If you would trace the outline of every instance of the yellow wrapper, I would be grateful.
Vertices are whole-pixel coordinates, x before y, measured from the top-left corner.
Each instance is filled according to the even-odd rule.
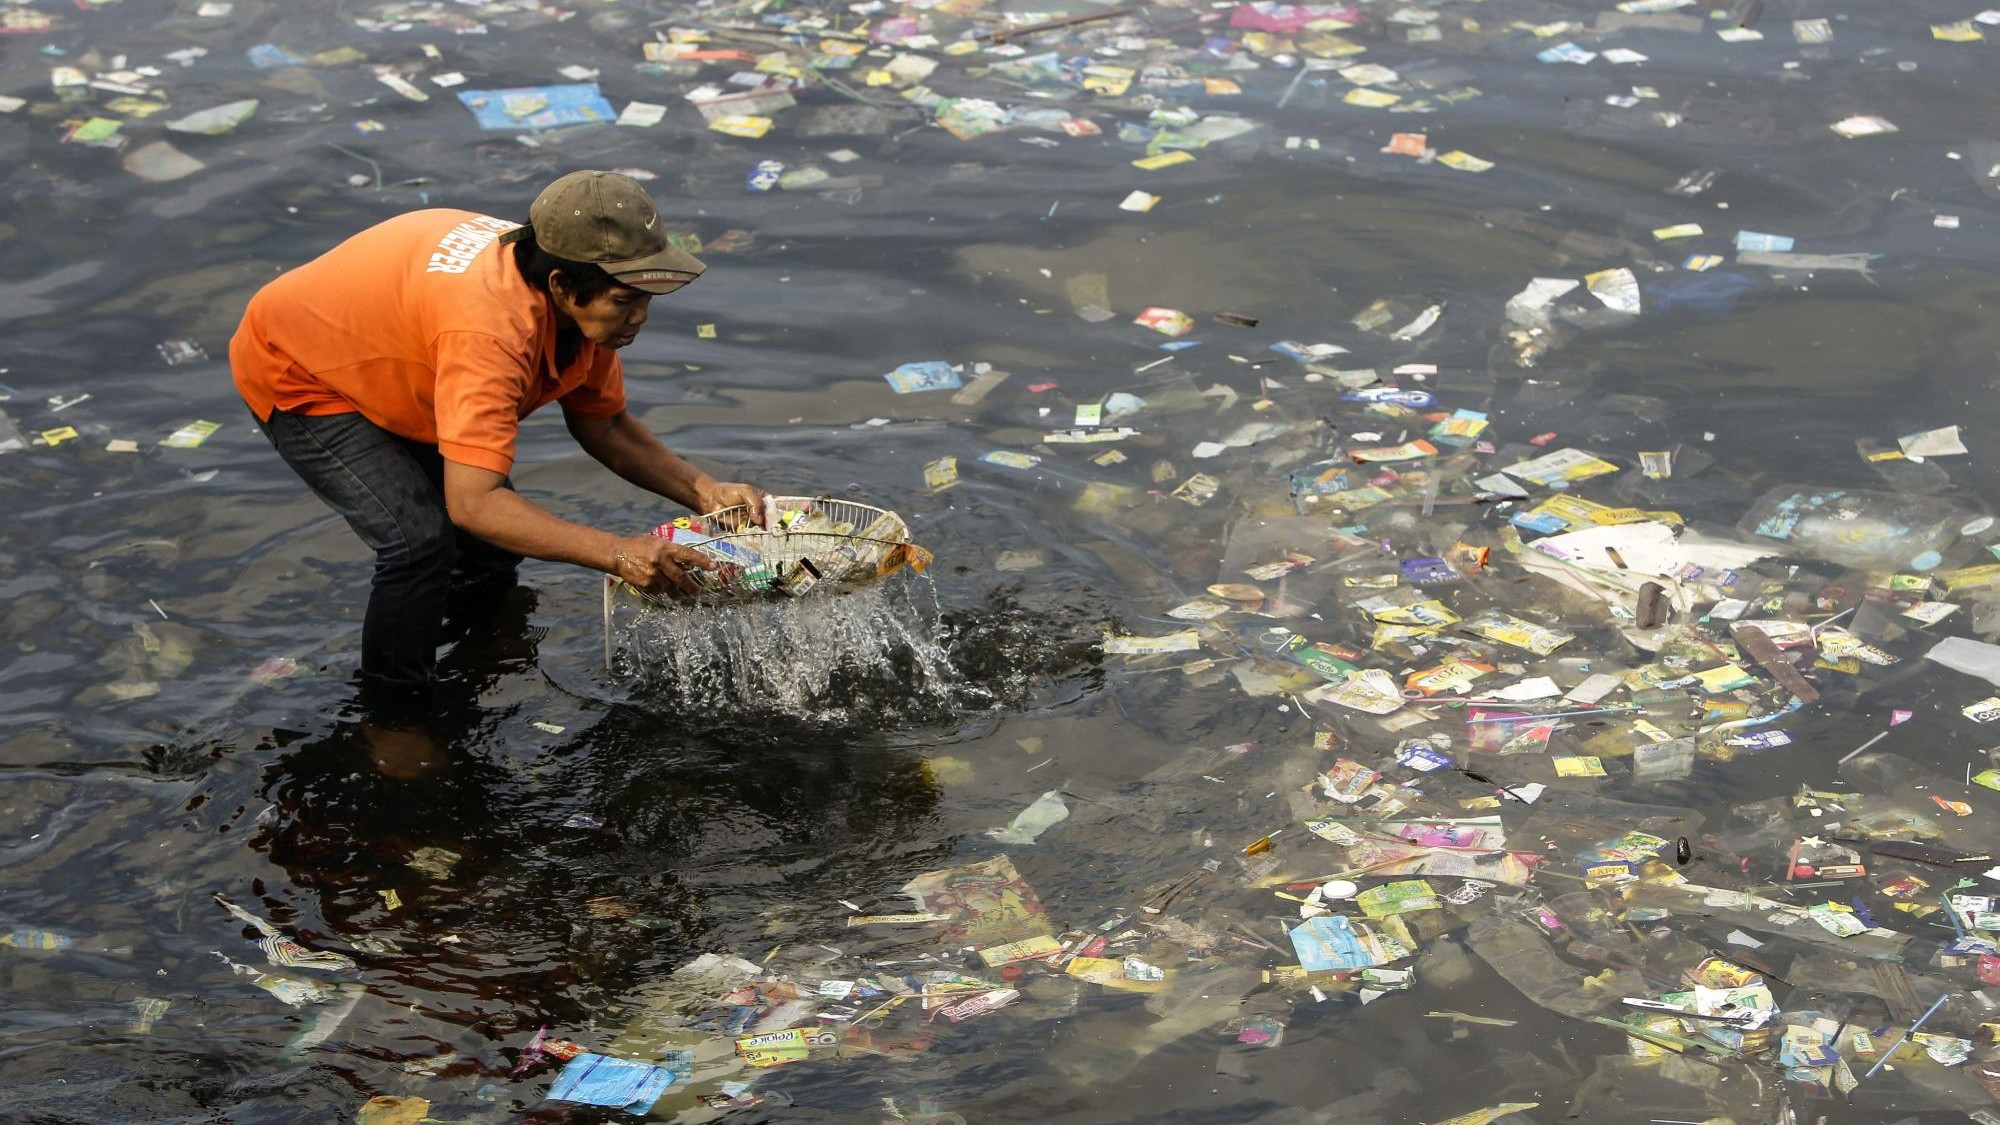
[[[1348,91],[1342,100],[1347,104],[1367,108],[1385,108],[1402,100],[1400,95],[1383,91],[1363,88],[1357,88]]]
[[[726,115],[709,122],[709,129],[730,135],[750,139],[761,138],[769,132],[773,125],[773,118],[750,115]]]
[[[933,491],[939,491],[952,487],[960,481],[956,456],[946,456],[925,464],[923,474],[926,487]]]

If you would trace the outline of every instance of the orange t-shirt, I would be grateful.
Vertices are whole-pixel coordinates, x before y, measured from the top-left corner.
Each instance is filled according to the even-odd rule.
[[[364,230],[312,261],[278,277],[254,295],[229,348],[235,386],[259,419],[268,420],[274,408],[311,416],[357,412],[393,434],[437,446],[447,459],[505,474],[512,466],[519,421],[537,409],[558,400],[566,412],[588,418],[612,417],[626,407],[621,364],[614,350],[585,341],[569,368],[554,372],[555,313],[548,297],[528,284],[516,269],[511,248],[496,241],[517,223],[465,211],[433,208],[404,214]]]

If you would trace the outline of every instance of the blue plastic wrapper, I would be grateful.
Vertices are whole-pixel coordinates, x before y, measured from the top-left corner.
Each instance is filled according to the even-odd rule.
[[[558,1076],[547,1096],[549,1100],[619,1108],[636,1116],[644,1116],[653,1104],[675,1081],[674,1071],[650,1063],[586,1053],[571,1059]]]
[[[673,1050],[665,1052],[659,1065],[663,1069],[669,1072],[675,1082],[686,1082],[692,1080],[694,1068],[694,1057],[691,1052]]]
[[[1397,750],[1397,759],[1399,764],[1420,772],[1428,772],[1442,768],[1455,768],[1456,762],[1452,757],[1432,748],[1418,745],[1408,745]]]
[[[282,47],[269,42],[258,44],[248,49],[246,53],[249,62],[257,69],[267,69],[291,67],[303,65],[304,59]]]
[[[959,388],[963,385],[959,374],[946,361],[921,361],[903,364],[883,377],[898,394],[905,394]]]
[[[753,192],[768,192],[778,185],[780,177],[784,171],[784,163],[773,160],[765,160],[758,163],[746,179],[746,190]]]
[[[1793,738],[1788,732],[1781,730],[1769,730],[1732,736],[1727,739],[1728,744],[1742,750],[1758,751],[1773,749],[1788,745],[1793,742]]]
[[[1310,363],[1317,362],[1321,357],[1315,355],[1309,350],[1307,345],[1291,340],[1281,340],[1269,346],[1269,350],[1286,356],[1300,363]]]
[[[1435,404],[1437,396],[1427,391],[1383,386],[1366,388],[1345,392],[1341,397],[1346,401],[1370,403],[1388,403],[1415,409],[1427,408]]]
[[[1399,569],[1403,580],[1413,585],[1422,586],[1454,582],[1460,578],[1443,557],[1417,557],[1401,561]]]
[[[1509,522],[1520,529],[1546,534],[1553,534],[1566,530],[1568,523],[1552,513],[1534,513],[1523,511],[1516,513]]]
[[[1290,932],[1300,964],[1308,972],[1357,969],[1372,966],[1378,961],[1352,929],[1348,919],[1339,915],[1325,915],[1307,920]]]
[[[1596,53],[1581,48],[1572,43],[1566,42],[1538,52],[1535,58],[1544,63],[1551,64],[1568,63],[1580,65],[1587,64],[1596,57]]]
[[[1794,248],[1795,241],[1792,237],[1745,230],[1739,230],[1735,237],[1735,248],[1740,251],[1788,252]]]
[[[521,130],[544,129],[570,125],[615,121],[618,114],[593,83],[487,90],[460,91],[458,98],[474,115],[480,128],[494,130]]]

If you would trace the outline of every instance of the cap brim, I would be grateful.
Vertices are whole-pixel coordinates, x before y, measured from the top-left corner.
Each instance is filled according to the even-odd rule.
[[[669,244],[657,253],[633,260],[597,263],[621,284],[655,294],[671,293],[699,277],[707,268],[701,260]]]

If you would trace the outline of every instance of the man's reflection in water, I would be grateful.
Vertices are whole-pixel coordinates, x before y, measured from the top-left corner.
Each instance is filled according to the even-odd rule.
[[[272,805],[252,843],[316,898],[319,917],[354,950],[371,993],[494,1041],[514,1042],[545,1024],[576,1027],[604,1018],[617,999],[689,957],[763,932],[766,908],[788,906],[830,880],[848,886],[901,885],[874,867],[883,855],[911,853],[940,798],[917,751],[882,747],[868,731],[829,729],[747,709],[662,702],[657,710],[618,706],[529,757],[496,752],[495,727],[528,721],[519,703],[482,712],[480,694],[533,665],[538,634],[526,622],[532,599],[484,622],[442,662],[436,693],[426,701],[365,699],[323,735],[293,744],[265,770],[264,793]]]

